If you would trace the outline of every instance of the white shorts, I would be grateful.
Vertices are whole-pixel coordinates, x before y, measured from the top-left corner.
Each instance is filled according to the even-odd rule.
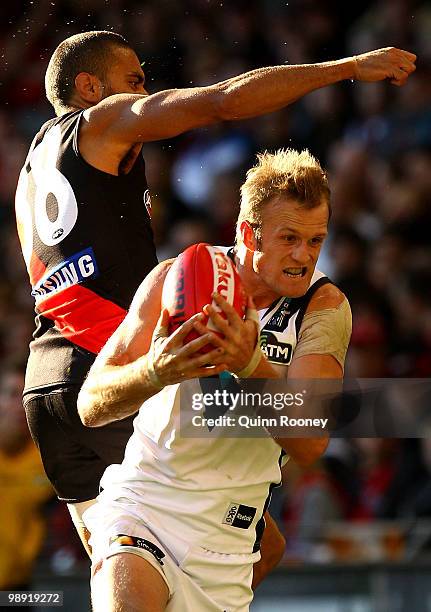
[[[253,597],[251,586],[253,574],[253,563],[260,559],[260,554],[226,554],[215,552],[196,546],[191,546],[182,558],[177,558],[172,551],[180,548],[170,541],[162,542],[154,534],[148,522],[127,511],[127,505],[116,503],[111,505],[103,504],[103,512],[94,505],[84,515],[84,519],[92,534],[90,541],[93,552],[93,567],[97,566],[101,560],[106,559],[116,554],[135,554],[147,560],[160,574],[166,583],[169,591],[169,598],[165,612],[247,612]],[[129,546],[127,537],[111,541],[120,534],[140,539],[132,541]]]

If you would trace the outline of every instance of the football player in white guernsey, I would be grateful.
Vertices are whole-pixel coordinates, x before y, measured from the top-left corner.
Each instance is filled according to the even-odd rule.
[[[102,491],[97,502],[83,516],[92,535],[93,559],[92,597],[95,612],[138,610],[179,612],[248,611],[252,596],[252,588],[278,558],[280,537],[267,512],[270,490],[279,483],[283,454],[304,465],[314,462],[324,451],[328,440],[321,438],[243,438],[182,438],[179,429],[179,381],[216,374],[226,370],[241,377],[270,378],[342,378],[344,361],[351,330],[351,313],[346,297],[315,267],[326,234],[330,212],[328,179],[320,166],[307,151],[284,150],[260,155],[241,189],[241,207],[237,224],[236,246],[231,252],[250,302],[245,321],[218,293],[204,309],[225,337],[216,336],[196,314],[168,338],[167,334],[168,312],[160,309],[163,281],[172,262],[163,262],[142,282],[126,318],[99,355],[81,391],[78,406],[83,423],[94,428],[125,417],[140,408],[122,465],[109,466],[101,482]],[[191,328],[200,332],[200,338],[182,345]],[[267,521],[259,553],[259,533],[264,513]],[[205,356],[196,352],[208,342],[215,348]],[[226,320],[219,315],[217,307],[226,313]]]

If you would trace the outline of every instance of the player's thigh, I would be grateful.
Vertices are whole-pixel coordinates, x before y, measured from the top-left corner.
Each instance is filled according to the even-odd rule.
[[[91,582],[91,591],[93,612],[163,612],[166,608],[169,596],[168,587],[159,572],[144,558],[135,554],[123,552],[104,559],[94,570]]]

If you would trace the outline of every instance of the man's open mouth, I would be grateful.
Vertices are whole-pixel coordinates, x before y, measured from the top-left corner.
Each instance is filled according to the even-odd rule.
[[[284,274],[291,278],[300,278],[305,276],[307,268],[305,267],[288,267],[290,268],[286,268],[283,270]]]

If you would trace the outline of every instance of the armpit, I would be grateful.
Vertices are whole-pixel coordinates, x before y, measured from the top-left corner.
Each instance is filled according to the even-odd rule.
[[[295,359],[302,356],[313,354],[325,354],[333,356],[343,368],[346,354],[352,330],[352,317],[349,303],[345,298],[338,307],[309,312],[305,314],[299,333],[298,340],[294,354]]]

